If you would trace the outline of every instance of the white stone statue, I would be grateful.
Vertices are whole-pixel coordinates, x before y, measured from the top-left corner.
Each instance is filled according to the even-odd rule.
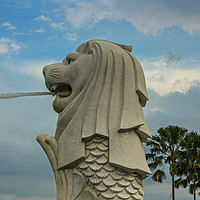
[[[55,176],[57,192],[57,200],[84,200],[123,199],[135,199],[140,200],[144,199],[143,184],[142,180],[151,173],[147,164],[142,143],[146,141],[151,135],[144,118],[142,107],[144,107],[148,99],[143,71],[140,64],[137,60],[131,53],[132,47],[99,40],[94,40],[83,43],[79,46],[76,51],[68,54],[62,63],[56,63],[44,67],[44,75],[47,88],[56,95],[53,105],[54,110],[59,113],[56,132],[54,137],[46,134],[42,134],[38,135],[37,139],[46,153],[53,169]]]

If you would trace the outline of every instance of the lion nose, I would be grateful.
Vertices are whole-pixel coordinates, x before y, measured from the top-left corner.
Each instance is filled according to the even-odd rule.
[[[43,72],[43,76],[45,76],[45,69],[43,67],[43,71],[41,72]]]
[[[49,67],[51,66],[48,65],[44,67],[43,70],[43,76],[45,76],[47,72]]]

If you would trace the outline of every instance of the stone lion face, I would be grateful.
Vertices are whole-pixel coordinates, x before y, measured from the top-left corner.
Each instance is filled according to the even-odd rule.
[[[44,67],[43,72],[47,88],[52,92],[55,92],[56,97],[53,103],[53,107],[56,112],[61,113],[66,107],[81,91],[84,87],[90,74],[92,66],[92,56],[91,54],[87,54],[76,52],[72,52],[74,53],[69,53],[63,61],[63,63],[57,63],[48,65]]]

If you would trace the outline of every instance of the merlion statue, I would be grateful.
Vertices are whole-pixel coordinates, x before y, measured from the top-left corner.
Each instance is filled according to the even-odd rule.
[[[126,199],[130,200],[135,199],[140,200],[144,199],[143,184],[143,179],[147,177],[151,172],[147,164],[143,147],[142,142],[146,142],[151,135],[144,118],[142,107],[144,107],[148,98],[143,71],[140,64],[137,59],[130,53],[133,47],[100,40],[92,40],[84,43],[79,46],[76,51],[68,54],[62,63],[57,63],[45,66],[43,71],[47,88],[56,95],[53,105],[54,110],[59,113],[56,132],[54,137],[46,134],[40,134],[37,138],[47,155],[53,169],[55,176],[57,192],[57,200],[81,200]]]

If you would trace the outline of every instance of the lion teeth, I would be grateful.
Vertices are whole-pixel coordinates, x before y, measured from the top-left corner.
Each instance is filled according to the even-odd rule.
[[[57,85],[53,85],[50,89],[52,90],[50,91],[55,91],[57,87]]]

